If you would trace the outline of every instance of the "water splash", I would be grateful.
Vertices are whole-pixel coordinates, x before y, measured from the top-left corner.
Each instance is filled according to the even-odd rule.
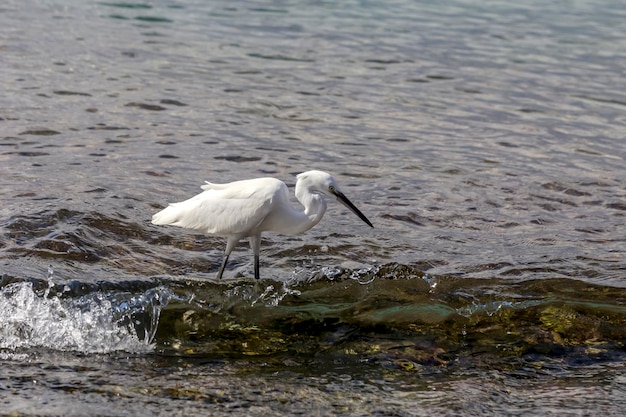
[[[422,278],[424,282],[426,282],[429,286],[429,293],[435,293],[438,283],[437,278],[428,276],[426,273]]]
[[[51,289],[54,288],[54,279],[53,281],[54,271],[54,270],[52,266],[51,264],[48,268],[47,273],[47,284],[48,284],[47,288],[44,293],[44,298],[48,298]]]
[[[375,280],[380,269],[377,265],[372,267],[364,268],[354,271],[350,274],[349,278],[356,281],[362,285],[366,285],[371,284]]]
[[[311,280],[314,281],[323,277],[325,280],[331,281],[343,279],[347,278],[355,281],[363,285],[370,284],[375,281],[380,270],[380,266],[373,266],[371,267],[363,268],[356,270],[352,270],[335,267],[324,267],[316,274],[311,277]]]
[[[263,305],[268,306],[274,307],[278,306],[285,297],[289,295],[293,295],[297,296],[302,293],[298,290],[292,289],[287,286],[289,285],[283,284],[280,288],[276,289],[273,285],[269,285],[256,299],[251,302],[252,307],[258,303],[262,303]]]
[[[43,292],[36,290],[31,282],[17,282],[9,284],[0,289],[0,349],[11,351],[43,347],[56,350],[86,353],[106,353],[116,351],[145,352],[153,350],[152,341],[155,335],[161,310],[166,306],[172,296],[164,287],[151,288],[139,295],[126,292],[97,291],[74,298],[63,296],[63,293],[51,295],[51,274],[48,273],[48,287]]]
[[[328,280],[332,280],[336,278],[341,276],[344,272],[342,269],[335,267],[323,267],[321,270],[322,275]]]
[[[218,311],[227,306],[231,306],[239,303],[242,301],[246,304],[253,306],[263,305],[269,307],[276,307],[283,299],[289,295],[300,295],[300,291],[295,289],[290,288],[288,283],[284,282],[275,282],[266,286],[257,282],[245,282],[237,284],[230,288],[216,295],[210,304],[214,306],[214,310]]]
[[[462,316],[468,318],[475,314],[484,313],[491,317],[503,309],[508,309],[521,310],[543,304],[538,300],[512,301],[500,300],[502,301],[494,301],[486,303],[475,303],[456,309],[457,313]]]

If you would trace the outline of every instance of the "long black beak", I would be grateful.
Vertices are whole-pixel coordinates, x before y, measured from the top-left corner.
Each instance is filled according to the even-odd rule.
[[[336,196],[338,201],[349,209],[368,225],[371,227],[374,227],[364,214],[352,203],[344,194],[336,190],[333,190],[332,193]]]

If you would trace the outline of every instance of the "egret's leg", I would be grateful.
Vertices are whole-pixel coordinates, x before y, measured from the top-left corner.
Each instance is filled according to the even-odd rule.
[[[218,281],[219,280],[222,279],[222,276],[226,265],[228,260],[229,256],[228,254],[225,254],[219,270],[217,276]]]
[[[261,239],[260,235],[250,237],[250,245],[254,253],[254,275],[256,280],[260,280],[260,264],[259,260],[260,256],[259,257],[260,251],[260,243]]]
[[[228,238],[222,263],[219,270],[217,275],[217,279],[221,279],[227,263],[230,255],[232,251],[237,244],[240,238],[232,236]]]

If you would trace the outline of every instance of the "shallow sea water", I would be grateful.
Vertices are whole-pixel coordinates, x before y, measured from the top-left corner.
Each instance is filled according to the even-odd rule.
[[[0,80],[4,87],[0,110],[0,411],[15,415],[391,415],[406,416],[459,415],[621,415],[626,404],[625,355],[626,95],[621,87],[626,56],[626,13],[619,2],[608,0],[569,2],[384,2],[260,2],[9,0],[0,5]],[[340,205],[332,204],[321,224],[300,237],[263,236],[260,283],[252,281],[252,256],[245,242],[234,252],[222,283],[214,280],[225,242],[178,228],[151,226],[150,217],[161,208],[199,192],[204,181],[223,182],[261,176],[277,176],[293,188],[296,174],[310,168],[332,171],[348,197],[375,223],[371,230]]]

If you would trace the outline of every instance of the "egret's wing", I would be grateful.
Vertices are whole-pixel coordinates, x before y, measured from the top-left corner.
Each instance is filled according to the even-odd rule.
[[[205,191],[185,201],[172,204],[153,216],[152,223],[157,224],[166,224],[200,230],[211,234],[222,235],[246,235],[257,227],[271,211],[274,200],[274,196],[285,191],[281,188],[286,186],[278,180],[262,179],[255,180],[239,181],[227,184],[208,184],[203,187]]]

